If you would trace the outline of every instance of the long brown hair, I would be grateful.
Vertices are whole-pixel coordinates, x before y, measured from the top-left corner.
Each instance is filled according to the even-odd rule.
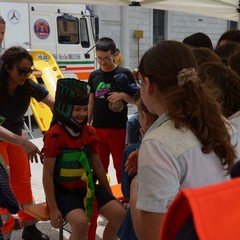
[[[240,76],[240,51],[238,51],[236,52],[231,55],[230,56],[228,60],[229,67]]]
[[[186,127],[192,131],[202,144],[202,153],[209,153],[214,151],[219,158],[223,166],[229,169],[232,165],[236,157],[235,151],[231,143],[231,138],[226,126],[226,122],[222,116],[220,103],[216,100],[212,91],[207,85],[199,83],[197,75],[195,81],[187,81],[179,87],[178,74],[184,69],[196,69],[197,67],[196,61],[191,49],[187,45],[174,41],[163,41],[154,46],[145,53],[142,58],[139,65],[139,71],[143,77],[148,77],[150,81],[154,83],[163,97],[163,99],[167,106],[167,113],[171,120],[175,123],[175,127],[179,129]]]
[[[220,63],[218,63],[208,62],[201,65],[199,69],[199,76],[201,80],[202,81],[216,86],[219,90],[219,94],[217,95],[218,99],[221,104],[223,109],[223,113],[226,118],[230,117],[230,116],[239,111],[240,111],[240,77],[233,71],[224,65]]]
[[[202,47],[195,47],[197,48],[192,48],[192,51],[196,59],[198,66],[206,62],[217,62],[221,63],[222,61],[220,57],[212,50],[208,48]]]

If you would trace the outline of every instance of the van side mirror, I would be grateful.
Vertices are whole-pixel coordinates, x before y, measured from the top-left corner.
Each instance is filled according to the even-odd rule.
[[[92,22],[91,20],[94,31],[94,38],[95,42],[97,42],[99,38],[99,17],[95,15],[93,15],[91,16]]]
[[[96,43],[99,39],[99,20],[98,15],[95,19],[95,41]]]

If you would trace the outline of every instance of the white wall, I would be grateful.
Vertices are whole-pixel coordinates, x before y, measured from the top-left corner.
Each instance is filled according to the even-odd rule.
[[[124,66],[134,69],[138,64],[138,39],[134,39],[134,34],[135,30],[144,30],[144,37],[139,40],[139,59],[143,54],[152,44],[152,10],[139,8],[134,8],[110,6],[94,6],[93,9],[95,14],[99,15],[100,21],[100,37],[109,37],[113,39],[123,55],[124,61]],[[127,26],[122,22],[127,20]],[[122,40],[127,37],[128,41]],[[123,16],[128,19],[122,19]],[[127,56],[127,58],[124,57]]]
[[[100,37],[110,37],[115,41],[118,48],[122,51],[124,59],[124,66],[134,69],[138,64],[138,54],[140,58],[146,50],[152,46],[153,40],[153,10],[144,8],[134,7],[105,6],[97,5],[93,7],[94,13],[98,15],[100,19]],[[202,16],[198,15],[194,15],[176,12],[166,12],[165,27],[166,25],[166,33],[165,40],[175,40],[182,41],[187,36],[197,32],[203,32],[209,35],[214,45],[215,46],[220,35],[227,30],[227,26],[228,22],[226,20]],[[138,40],[134,38],[134,34],[135,30],[144,30],[144,37],[139,40],[139,54],[138,51]],[[125,25],[127,20],[127,26]]]
[[[192,15],[183,13],[175,12],[168,12],[167,16],[168,26],[168,34],[167,38],[170,39],[181,41],[186,37],[194,33],[198,32],[202,32],[208,35],[211,39],[214,46],[215,46],[219,38],[223,32],[227,30],[227,21],[222,19],[214,18],[198,15]]]

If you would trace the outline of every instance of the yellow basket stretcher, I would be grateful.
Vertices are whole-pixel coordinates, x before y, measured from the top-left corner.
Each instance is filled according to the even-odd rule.
[[[58,79],[64,78],[64,77],[56,62],[52,55],[47,52],[48,51],[40,50],[29,50],[30,54],[32,55],[35,69],[40,72],[41,77],[44,83],[46,88],[49,92],[51,96],[55,98],[55,94],[57,82]],[[30,103],[30,107],[32,111],[39,128],[42,133],[46,132],[49,128],[52,120],[52,112],[48,106],[41,102],[37,102],[36,100],[32,98]],[[38,83],[37,79],[33,74],[29,77],[37,83]]]

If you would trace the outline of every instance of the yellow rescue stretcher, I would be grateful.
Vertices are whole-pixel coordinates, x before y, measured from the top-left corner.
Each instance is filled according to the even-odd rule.
[[[33,58],[34,66],[36,70],[36,71],[40,72],[40,76],[42,79],[44,83],[46,88],[49,92],[51,96],[55,98],[55,94],[57,82],[58,79],[64,78],[63,74],[62,73],[54,59],[52,55],[47,52],[43,50],[31,50],[33,51],[29,51]],[[51,121],[52,121],[52,112],[48,106],[41,102],[37,102],[36,100],[32,98],[30,104],[31,109],[33,113],[35,119],[41,132],[45,132],[49,129]],[[32,80],[38,83],[37,79],[33,73],[30,77]]]

